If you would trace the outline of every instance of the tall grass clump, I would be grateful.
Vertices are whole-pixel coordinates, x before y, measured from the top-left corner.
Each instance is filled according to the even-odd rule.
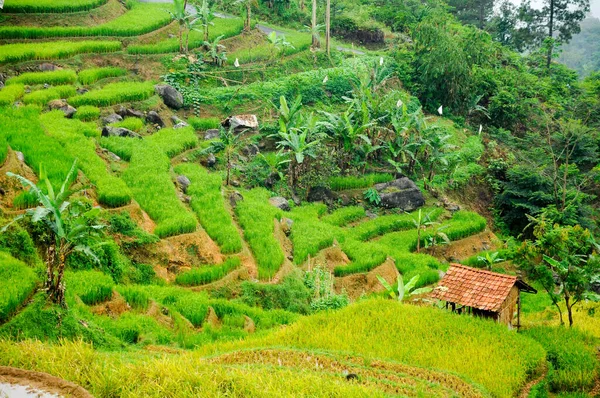
[[[86,105],[84,105],[77,108],[77,111],[73,117],[76,119],[87,122],[97,120],[100,116],[100,110],[98,107]]]
[[[415,229],[415,222],[418,216],[418,211],[406,214],[393,214],[380,216],[374,219],[366,221],[348,230],[350,236],[356,239],[363,241],[369,240],[374,238],[391,232],[404,230]],[[435,222],[443,213],[443,208],[425,208],[421,210],[423,217],[426,217],[428,221]]]
[[[36,85],[44,84],[55,85],[74,84],[77,80],[77,74],[72,70],[56,70],[58,71],[42,72],[34,72],[24,73],[14,77],[10,78],[6,81],[7,85],[15,84]]]
[[[192,117],[188,119],[188,123],[197,131],[203,131],[211,129],[218,129],[221,125],[221,121],[217,118],[204,118]]]
[[[541,345],[528,338],[507,330],[506,326],[492,321],[446,313],[434,308],[413,306],[390,300],[377,299],[361,301],[336,312],[326,312],[301,319],[294,324],[267,337],[263,343],[268,346],[286,346],[305,349],[333,350],[339,352],[349,352],[366,357],[397,361],[407,365],[429,368],[452,372],[484,387],[493,397],[508,398],[515,396],[530,377],[544,364],[545,352]],[[403,344],[389,344],[397,341]]]
[[[135,132],[140,132],[144,127],[144,123],[142,119],[135,117],[126,117],[126,118],[119,122],[111,124],[111,126],[125,128]]]
[[[89,125],[79,120],[73,119],[66,119],[60,109],[42,115],[40,119],[43,126],[49,135],[59,141],[70,155],[78,159],[78,166],[96,187],[99,202],[110,207],[119,207],[130,203],[132,196],[131,192],[124,181],[109,173],[105,162],[96,154],[96,141],[85,135],[85,130],[90,129],[92,133],[96,131],[95,125]]]
[[[236,257],[228,258],[223,264],[214,265],[198,268],[194,268],[191,270],[177,275],[175,282],[180,285],[185,286],[198,286],[208,284],[221,279],[234,270],[240,267],[240,259]]]
[[[24,85],[20,84],[14,84],[12,85],[3,87],[0,91],[0,106],[12,105],[13,103],[24,95]]]
[[[389,182],[394,180],[394,176],[386,173],[374,173],[372,174],[368,174],[361,176],[341,176],[331,177],[328,182],[332,190],[337,191],[353,189],[369,188],[376,184]]]
[[[145,140],[135,140],[129,167],[123,172],[123,178],[132,191],[135,199],[140,205],[157,224],[154,233],[161,238],[195,231],[197,227],[197,220],[191,212],[187,210],[178,198],[176,190],[169,173],[170,167],[170,161],[166,154],[157,146]]]
[[[110,276],[99,271],[91,270],[86,271],[79,271],[75,272],[69,271],[65,272],[66,287],[66,291],[79,297],[85,305],[94,305],[108,300],[112,297],[114,285],[114,281]]]
[[[49,59],[60,59],[70,57],[74,55],[88,53],[105,53],[119,51],[122,45],[120,41],[55,41],[51,42],[23,43],[0,45],[0,63],[13,62],[22,62],[30,60]]]
[[[171,19],[170,15],[166,9],[170,7],[164,4],[155,4],[147,3],[129,2],[130,8],[126,13],[110,21],[99,25],[87,26],[69,26],[39,27],[32,26],[4,27],[0,27],[0,38],[5,39],[34,39],[64,37],[116,36],[135,36],[144,34],[153,31],[170,23]]]
[[[217,174],[210,173],[205,169],[199,165],[187,163],[178,165],[175,170],[178,174],[182,174],[186,176],[190,179],[191,184],[187,189],[187,194],[191,196],[191,200],[190,205],[198,217],[201,224],[212,239],[215,240],[220,247],[222,253],[227,254],[236,253],[242,250],[242,243],[241,238],[237,229],[233,222],[231,215],[225,206],[225,202],[221,191],[223,183],[221,177]]]
[[[308,256],[314,256],[321,250],[333,245],[335,236],[341,233],[339,229],[330,224],[322,222],[318,219],[319,215],[326,211],[326,206],[321,204],[314,204],[294,208],[290,213],[290,217],[295,221],[292,227],[291,238],[294,248],[294,263],[299,264],[307,260]]]
[[[105,4],[109,0],[6,0],[4,4],[4,12],[9,13],[65,13],[91,10]]]
[[[124,137],[100,137],[100,146],[106,149],[115,154],[124,160],[130,161],[133,154],[134,149],[137,143],[136,141],[130,138]]]
[[[7,253],[0,251],[0,323],[7,321],[11,315],[15,313],[22,304],[26,300],[32,295],[37,285],[37,277],[33,269],[28,266],[24,263],[14,258]]]
[[[137,309],[146,310],[150,301],[150,297],[146,290],[139,286],[131,285],[118,285],[116,288],[117,291],[132,308]]]
[[[552,368],[548,377],[550,389],[554,392],[577,391],[585,391],[593,387],[598,371],[598,363],[596,358],[595,339],[591,336],[572,328],[543,326],[538,326],[526,330],[524,334],[540,343],[545,349],[547,353],[546,357]]]
[[[365,209],[360,206],[348,206],[336,210],[330,214],[322,217],[321,220],[326,223],[336,226],[342,227],[350,223],[361,219],[366,216]]]
[[[262,188],[258,188],[249,191],[245,191],[243,201],[238,202],[235,210],[239,221],[244,231],[244,236],[250,247],[254,255],[258,265],[259,278],[264,279],[269,279],[273,277],[279,269],[284,260],[284,254],[279,243],[275,238],[274,233],[274,220],[281,217],[281,211],[268,203],[269,196],[269,192]]]
[[[184,151],[190,149],[192,149],[198,145],[199,140],[193,128],[188,126],[183,128],[176,129],[170,128],[164,128],[145,139],[157,147],[169,157],[171,158]]]
[[[114,67],[105,67],[103,68],[95,68],[83,70],[78,73],[78,79],[81,84],[85,85],[89,85],[94,83],[102,79],[113,77],[118,77],[123,76],[127,74],[127,70],[122,68]]]
[[[387,258],[387,254],[384,248],[375,243],[369,242],[362,242],[348,237],[341,243],[341,247],[344,252],[352,262],[348,265],[335,267],[334,274],[337,277],[341,277],[357,273],[367,272],[377,267],[385,262]]]
[[[23,102],[27,104],[46,105],[49,101],[57,99],[62,99],[70,97],[76,94],[76,87],[68,85],[63,86],[58,86],[31,92],[30,94],[26,94],[23,98]]]
[[[120,82],[108,84],[99,89],[90,91],[80,96],[69,98],[69,103],[74,106],[87,105],[92,105],[102,107],[114,105],[120,103],[145,100],[152,96],[154,92],[154,88],[152,82]]]

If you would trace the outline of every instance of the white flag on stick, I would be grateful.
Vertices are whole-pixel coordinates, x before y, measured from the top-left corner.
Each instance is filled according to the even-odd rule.
[[[439,115],[442,115],[443,113],[443,106],[440,106],[437,111],[438,111]]]

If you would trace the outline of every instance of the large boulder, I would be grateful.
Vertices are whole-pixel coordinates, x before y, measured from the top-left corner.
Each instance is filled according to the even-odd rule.
[[[113,113],[102,118],[101,120],[104,125],[113,124],[113,123],[117,123],[123,120],[123,117],[116,113]]]
[[[184,106],[182,94],[178,92],[175,88],[169,85],[164,84],[162,85],[157,85],[154,87],[157,94],[162,98],[164,103],[169,107],[175,109],[180,109]]]
[[[421,207],[426,203],[422,193],[415,183],[406,177],[403,177],[387,183],[377,184],[376,183],[375,188],[378,192],[381,198],[380,206],[387,208],[396,208],[408,212],[413,211]]]
[[[204,137],[205,140],[210,140],[214,139],[219,138],[220,134],[220,131],[217,129],[208,129],[210,130],[206,130]]]
[[[143,112],[137,110],[131,109],[127,108],[129,109],[126,109],[126,116],[132,117],[143,118],[144,116]]]
[[[55,71],[58,69],[59,69],[56,65],[49,63],[43,63],[39,65],[39,69],[40,71],[45,72]]]
[[[307,197],[307,201],[312,202],[320,202],[329,203],[333,202],[336,198],[335,193],[330,189],[326,187],[322,186],[317,186],[315,187],[311,187],[308,192]]]
[[[191,185],[191,182],[188,177],[187,177],[183,175],[179,175],[176,180],[177,180],[178,185],[179,185],[184,193],[188,193],[187,192],[188,187]]]
[[[269,199],[269,203],[274,206],[284,211],[290,211],[290,206],[288,200],[283,197],[273,197]]]
[[[118,137],[126,137],[142,139],[141,135],[130,130],[125,128],[119,127],[105,126],[102,130],[102,136],[105,137],[109,137],[113,136]]]
[[[248,114],[239,115],[231,116],[225,120],[221,123],[223,127],[228,129],[231,128],[236,132],[239,133],[247,129],[254,130],[258,129],[258,120],[256,115]]]
[[[62,99],[63,100],[54,100],[50,101],[48,105],[51,110],[61,110],[64,114],[66,118],[72,118],[75,113],[77,112],[76,108],[75,108],[68,104],[66,100]]]
[[[159,116],[157,112],[153,111],[150,111],[146,116],[146,120],[147,122],[152,124],[157,125],[161,128],[165,126],[165,124],[161,117]]]
[[[232,208],[235,209],[237,206],[238,202],[240,202],[244,200],[243,196],[242,195],[239,191],[235,191],[229,195],[229,201]]]

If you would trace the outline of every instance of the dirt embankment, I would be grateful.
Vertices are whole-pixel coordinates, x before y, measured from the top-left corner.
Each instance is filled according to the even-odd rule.
[[[75,384],[46,373],[24,370],[10,367],[0,366],[0,383],[5,383],[13,385],[29,386],[32,390],[37,390],[37,393],[42,392],[50,394],[55,394],[62,397],[79,398],[94,398],[89,392],[82,387]],[[28,396],[39,396],[33,393]]]

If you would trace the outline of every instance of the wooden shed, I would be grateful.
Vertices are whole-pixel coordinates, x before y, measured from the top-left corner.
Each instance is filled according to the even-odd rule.
[[[537,293],[536,289],[514,276],[502,274],[456,264],[452,264],[447,272],[432,293],[432,297],[446,302],[446,307],[458,313],[464,313],[487,318],[491,318],[510,327],[520,327],[520,315],[521,305],[520,292]],[[512,324],[516,315],[516,323]]]

